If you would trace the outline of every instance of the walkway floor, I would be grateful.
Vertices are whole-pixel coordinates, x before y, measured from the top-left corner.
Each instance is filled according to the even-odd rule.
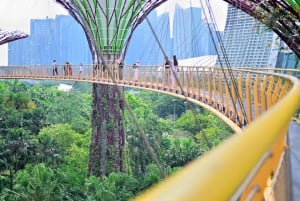
[[[293,120],[290,124],[289,129],[289,138],[291,154],[291,164],[292,178],[293,194],[294,201],[300,201],[300,124],[299,124],[294,121]]]

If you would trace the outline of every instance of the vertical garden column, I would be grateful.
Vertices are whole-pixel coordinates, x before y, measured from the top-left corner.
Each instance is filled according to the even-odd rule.
[[[90,0],[57,0],[55,1],[65,7],[74,18],[82,27],[86,35],[93,58],[95,62],[103,63],[108,65],[117,60],[121,54],[124,56],[134,29],[140,24],[147,14],[148,14],[155,8],[167,0]],[[120,95],[124,91],[118,90],[116,86],[99,84],[93,84],[92,119],[92,138],[90,148],[90,152],[88,168],[88,175],[93,175],[101,177],[115,171],[123,171],[123,151],[125,143],[124,130],[124,101]]]

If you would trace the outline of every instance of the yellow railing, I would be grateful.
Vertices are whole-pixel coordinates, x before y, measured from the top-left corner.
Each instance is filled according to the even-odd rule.
[[[285,140],[288,124],[293,114],[296,110],[300,102],[300,85],[298,79],[288,75],[262,71],[256,71],[248,69],[233,69],[238,90],[246,111],[246,118],[242,114],[242,107],[229,97],[230,90],[233,97],[238,97],[230,81],[230,88],[226,88],[226,80],[230,80],[228,76],[229,72],[225,69],[225,77],[219,68],[201,67],[181,67],[175,71],[166,71],[160,67],[150,66],[142,66],[137,69],[127,66],[121,69],[117,66],[110,66],[110,73],[105,69],[92,66],[84,66],[81,73],[78,66],[73,66],[72,71],[64,71],[60,66],[58,76],[53,76],[51,66],[24,66],[22,67],[0,67],[0,78],[20,78],[43,79],[75,80],[100,83],[113,85],[115,80],[118,85],[155,91],[172,95],[181,98],[185,98],[210,110],[220,117],[240,135],[235,135],[199,159],[195,160],[181,171],[162,182],[158,186],[137,198],[137,200],[215,200],[260,200],[264,197],[280,196],[276,190],[278,178],[281,174],[280,170],[284,169],[283,157],[286,149]],[[182,88],[175,81],[174,74],[176,74]],[[241,130],[246,124],[248,126]]]

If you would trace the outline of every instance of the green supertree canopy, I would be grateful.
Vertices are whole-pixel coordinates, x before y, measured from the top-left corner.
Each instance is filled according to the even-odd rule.
[[[84,27],[89,39],[94,41],[89,41],[94,47],[99,48],[103,54],[119,54],[130,39],[132,32],[148,13],[167,0],[92,0],[55,0],[59,3],[62,4],[77,21]],[[249,14],[265,24],[271,29],[278,34],[295,53],[300,57],[300,49],[299,27],[300,19],[300,4],[298,0],[284,0],[280,1],[274,0],[263,1],[259,0],[224,0]]]
[[[102,54],[109,55],[117,55],[121,53],[125,45],[130,39],[132,31],[136,28],[139,23],[144,19],[147,14],[166,0],[149,1],[145,0],[74,0],[70,1],[62,0],[57,0],[57,2],[63,5],[69,12],[83,27],[93,47],[96,51],[100,50]]]

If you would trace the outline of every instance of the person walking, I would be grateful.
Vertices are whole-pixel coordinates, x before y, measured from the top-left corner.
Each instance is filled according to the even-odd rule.
[[[123,74],[124,62],[122,58],[121,57],[119,61],[118,64],[119,62],[118,68],[119,80],[122,80],[123,78]]]
[[[168,85],[170,77],[170,59],[169,61],[168,56],[165,56],[164,66],[165,74],[164,78],[165,80],[165,84],[166,84]]]
[[[79,69],[79,77],[81,77],[83,70],[82,62],[81,64],[80,62]]]
[[[173,62],[171,66],[171,80],[172,88],[176,88],[176,79],[178,68],[178,61],[175,54],[174,56],[173,54]]]
[[[53,62],[52,67],[53,65],[53,76],[58,76],[58,71],[56,61],[54,58]]]
[[[140,62],[138,59],[135,64],[134,71],[134,79],[136,83],[139,79],[139,74]]]
[[[72,64],[68,62],[68,69],[67,67],[68,71],[68,75],[71,76],[73,75],[73,70],[71,65]]]
[[[66,62],[64,66],[63,67],[63,73],[64,77],[67,77],[69,74],[68,75],[69,69],[68,70],[69,66],[69,62]]]

